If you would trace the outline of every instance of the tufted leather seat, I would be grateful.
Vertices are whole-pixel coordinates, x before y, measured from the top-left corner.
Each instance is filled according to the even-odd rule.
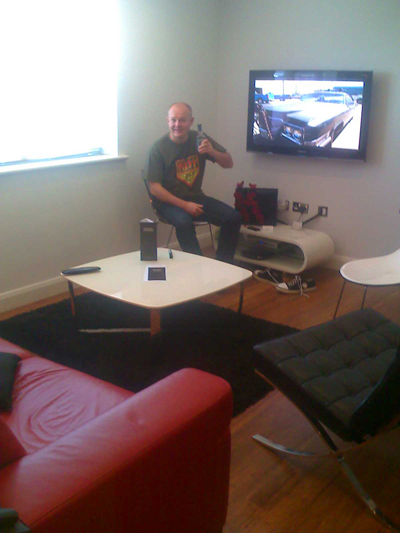
[[[362,442],[367,435],[373,435],[394,418],[400,411],[400,326],[391,321],[372,309],[361,309],[332,321],[282,338],[260,344],[254,347],[254,353],[256,369],[293,401],[306,415],[321,422],[346,441]]]

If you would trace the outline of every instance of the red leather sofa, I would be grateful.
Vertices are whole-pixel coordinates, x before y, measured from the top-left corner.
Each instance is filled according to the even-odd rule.
[[[12,411],[0,413],[0,424],[15,440],[16,458],[0,469],[0,507],[17,509],[20,518],[33,532],[48,533],[128,532],[147,533],[221,533],[227,513],[230,459],[230,424],[232,412],[232,394],[229,384],[216,376],[193,369],[184,369],[135,394],[72,369],[54,363],[0,339],[0,352],[15,353],[21,357],[14,382]]]

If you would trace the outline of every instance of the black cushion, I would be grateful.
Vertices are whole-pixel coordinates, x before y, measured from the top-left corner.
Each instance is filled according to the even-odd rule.
[[[310,416],[319,420],[345,440],[362,441],[367,434],[374,434],[399,412],[400,400],[400,380],[400,357],[397,349],[400,345],[400,326],[371,309],[362,309],[329,322],[283,338],[260,344],[254,347],[256,368],[268,378]]]
[[[0,352],[0,411],[9,410],[12,408],[12,394],[16,370],[17,370],[18,362],[22,359],[15,354]]]

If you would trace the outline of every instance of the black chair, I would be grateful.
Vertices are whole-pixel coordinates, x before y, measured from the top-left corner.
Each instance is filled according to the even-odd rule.
[[[371,309],[361,309],[321,325],[281,338],[256,345],[254,351],[256,372],[286,396],[307,418],[330,451],[326,454],[318,454],[293,450],[275,443],[260,435],[252,436],[258,443],[274,450],[304,457],[334,457],[370,511],[391,530],[400,531],[399,527],[394,524],[385,516],[366,492],[342,455],[346,450],[338,448],[326,428],[345,441],[353,443],[349,449],[354,449],[376,435],[398,426],[400,415],[400,326]]]
[[[147,180],[143,180],[148,194],[150,203],[154,212],[157,217],[158,221],[166,224],[171,225],[171,229],[166,246],[168,248],[172,235],[173,229],[174,231],[174,226],[169,222],[158,212],[156,207],[154,203],[154,197],[151,192]],[[194,226],[197,227],[204,226],[208,225],[210,233],[212,245],[215,254],[215,249],[214,240],[211,223],[204,221],[194,221]]]

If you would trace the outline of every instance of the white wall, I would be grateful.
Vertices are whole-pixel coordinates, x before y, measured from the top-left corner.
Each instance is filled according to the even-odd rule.
[[[205,130],[230,150],[236,164],[232,170],[220,170],[209,164],[205,181],[205,190],[231,203],[236,182],[243,180],[279,188],[281,198],[309,203],[311,215],[319,204],[329,206],[329,217],[311,222],[310,227],[328,232],[334,240],[337,254],[358,257],[386,253],[399,247],[400,156],[398,127],[400,123],[399,42],[400,3],[396,0],[304,0],[300,2],[293,0],[167,0],[120,0],[122,51],[119,91],[119,136],[120,152],[129,156],[128,161],[0,175],[0,311],[66,288],[57,275],[62,268],[139,248],[138,220],[152,214],[141,178],[141,173],[150,144],[167,131],[165,119],[167,109],[173,101],[184,100],[193,105],[196,122],[202,122]],[[246,153],[245,144],[249,69],[282,68],[361,69],[374,71],[373,104],[367,163],[324,160],[314,160]],[[166,228],[160,228],[162,242]]]
[[[122,37],[122,51],[119,90],[119,137],[120,153],[130,156],[127,161],[25,172],[0,176],[0,312],[66,289],[66,283],[59,278],[60,269],[139,248],[139,220],[152,214],[141,176],[147,152],[153,142],[167,132],[166,116],[169,105],[179,99],[193,104],[196,119],[204,122],[211,134],[216,128],[217,60],[218,11],[216,0],[167,0],[154,0],[147,2],[136,0],[120,0],[120,13]],[[159,230],[161,243],[166,232],[164,227]]]
[[[280,199],[310,203],[309,216],[316,213],[318,205],[326,205],[329,209],[328,218],[320,218],[310,223],[309,228],[325,231],[334,239],[336,255],[354,257],[363,257],[387,253],[400,247],[400,150],[398,129],[400,121],[400,2],[396,0],[302,0],[221,0],[223,17],[220,32],[219,62],[220,70],[218,101],[218,136],[233,153],[235,166],[232,172],[238,182],[242,180],[266,187],[278,187]],[[372,115],[370,121],[369,146],[366,163],[353,161],[321,160],[288,156],[246,153],[246,138],[248,81],[249,69],[313,69],[374,70]],[[232,177],[219,172],[217,183],[223,183],[212,191],[230,201],[233,194]],[[288,220],[297,220],[299,215],[292,212],[281,215]]]

